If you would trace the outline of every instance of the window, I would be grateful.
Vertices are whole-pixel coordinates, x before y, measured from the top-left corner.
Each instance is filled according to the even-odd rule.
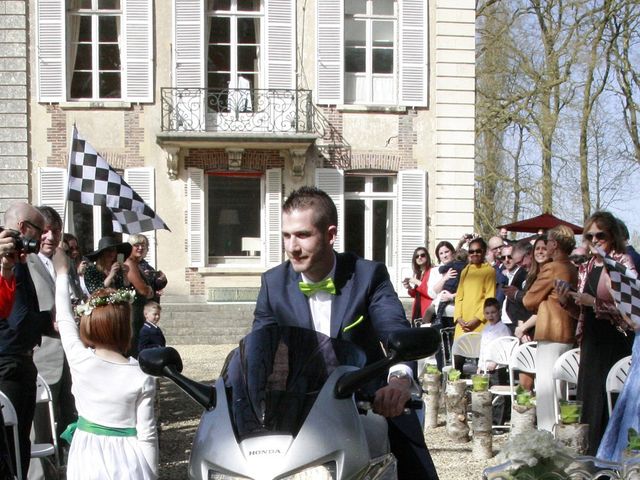
[[[69,98],[74,100],[81,99],[93,100],[106,99],[121,99],[122,93],[121,24],[122,11],[119,0],[72,0],[69,18],[69,32],[70,42],[69,63],[70,75]]]
[[[396,11],[396,4],[394,0],[351,0],[345,0],[344,11],[344,64],[345,72],[344,81],[345,103],[357,103],[396,104],[395,85],[396,69],[395,65]]]
[[[208,176],[208,222],[209,230],[208,243],[209,257],[256,256],[256,244],[260,244],[261,230],[261,176],[239,176],[217,175]]]
[[[381,175],[346,175],[344,184],[345,198],[345,216],[344,220],[345,250],[354,252],[365,258],[385,263],[388,267],[394,265],[393,256],[393,214],[396,195],[395,188],[395,176]]]
[[[262,32],[262,14],[260,0],[208,0],[207,71],[207,84],[209,89],[224,90],[220,92],[214,92],[207,103],[210,109],[216,111],[225,111],[230,109],[236,111],[252,111],[252,101],[250,91],[241,91],[227,94],[226,89],[254,89],[259,85]]]
[[[316,69],[317,73],[314,97],[319,105],[361,104],[366,105],[393,105],[419,107],[428,106],[428,50],[429,26],[427,13],[430,2],[423,0],[316,0]]]
[[[49,103],[72,101],[102,103],[133,102],[148,103],[153,102],[154,51],[153,46],[153,0],[37,0],[36,4],[37,28],[35,53],[37,61],[36,65],[38,101]]]

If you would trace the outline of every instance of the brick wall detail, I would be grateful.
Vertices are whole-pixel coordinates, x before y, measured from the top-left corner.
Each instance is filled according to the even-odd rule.
[[[414,158],[413,146],[417,144],[417,133],[414,127],[414,120],[417,115],[417,111],[413,109],[404,114],[400,114],[398,117],[398,148],[401,161],[400,170],[417,168],[417,162],[415,156]]]
[[[185,168],[198,168],[202,169],[206,172],[229,172],[229,154],[223,149],[190,149],[184,160]],[[278,150],[265,150],[245,149],[242,155],[241,166],[238,172],[264,172],[269,169],[274,168],[284,168],[284,160]]]
[[[185,270],[185,279],[189,285],[189,294],[196,296],[205,296],[205,286],[204,277],[198,273],[197,268],[191,267],[187,267]]]
[[[127,168],[141,167],[145,165],[145,159],[140,149],[140,145],[144,142],[145,136],[144,129],[141,125],[141,120],[144,113],[144,107],[140,105],[135,105],[124,112],[123,137],[125,141],[124,149],[116,150],[102,151],[96,146],[101,144],[99,139],[85,138],[91,145],[98,149],[98,153],[115,169],[120,170]],[[50,126],[47,130],[47,140],[51,146],[51,154],[47,159],[47,167],[67,167],[68,153],[71,131],[71,126],[68,120],[68,114],[60,105],[52,104],[45,107],[50,118]],[[99,111],[95,111],[98,116]]]

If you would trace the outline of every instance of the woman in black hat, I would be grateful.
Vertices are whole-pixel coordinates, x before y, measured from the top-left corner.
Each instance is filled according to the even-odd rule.
[[[95,263],[88,265],[84,273],[86,287],[90,294],[99,289],[107,287],[117,289],[130,286],[126,276],[128,268],[123,262],[129,257],[132,248],[129,243],[120,243],[112,237],[104,237],[99,241],[97,250],[85,256]]]

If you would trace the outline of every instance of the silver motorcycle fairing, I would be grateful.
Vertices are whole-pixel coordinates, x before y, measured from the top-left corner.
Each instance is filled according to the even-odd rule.
[[[353,398],[337,399],[334,394],[335,384],[338,378],[356,367],[340,366],[332,373],[323,387],[297,435],[261,435],[246,439],[238,444],[230,419],[223,381],[216,382],[218,404],[215,409],[204,413],[195,437],[189,465],[190,478],[196,480],[208,480],[210,470],[234,476],[258,480],[269,480],[279,478],[318,465],[335,462],[336,479],[385,478],[395,478],[395,460],[389,452],[386,419],[372,412],[365,415],[358,412]]]

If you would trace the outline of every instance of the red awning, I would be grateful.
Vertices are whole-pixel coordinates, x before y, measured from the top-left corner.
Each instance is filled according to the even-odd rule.
[[[584,228],[560,219],[551,214],[546,213],[541,215],[509,224],[499,226],[498,229],[505,228],[509,231],[516,232],[521,232],[536,233],[541,229],[545,231],[559,225],[565,225],[572,229],[575,234],[582,234]]]

